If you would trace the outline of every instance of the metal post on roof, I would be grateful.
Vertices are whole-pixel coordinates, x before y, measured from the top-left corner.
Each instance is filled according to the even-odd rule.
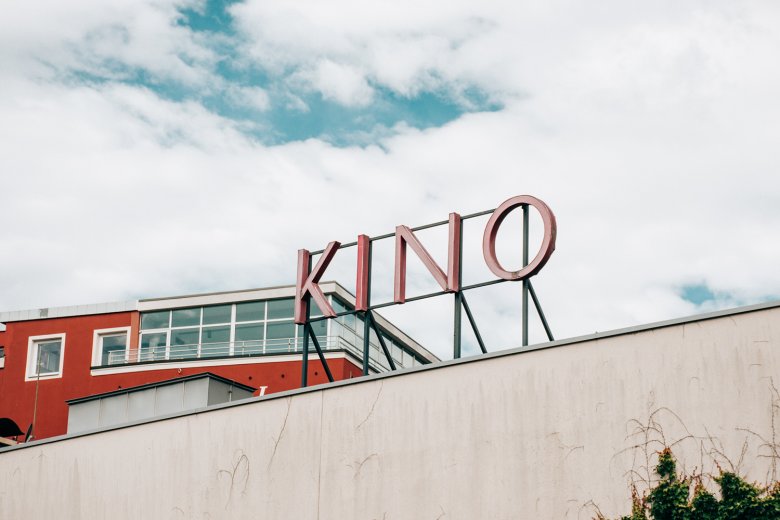
[[[464,294],[462,297],[462,303],[468,319],[473,331],[475,335],[480,348],[483,354],[488,353],[481,335],[467,301]]]
[[[554,338],[539,301],[535,291],[531,282],[529,280],[528,285],[529,291],[532,299],[549,341],[554,341]]]
[[[373,249],[371,240],[364,236],[360,236],[358,242],[358,255],[361,255],[361,247],[365,247],[365,252],[367,259],[364,276],[365,276],[365,305],[370,309],[371,303],[372,253]],[[363,312],[363,338],[362,373],[364,376],[369,375],[370,367],[370,321],[371,319],[370,310]],[[357,273],[359,278],[361,273]]]
[[[458,250],[458,289],[454,295],[454,326],[453,349],[453,359],[460,359],[462,350],[461,345],[462,334],[461,315],[463,298],[462,285],[462,274],[463,262],[462,258],[463,240],[463,223],[461,218],[457,225],[459,226],[458,239],[459,243]]]
[[[383,338],[380,330],[377,325],[375,320],[370,312],[367,315],[367,321],[369,321],[371,325],[376,334],[381,347],[385,355],[391,370],[396,370],[396,366],[393,360],[390,352]]]
[[[522,280],[522,346],[528,346],[528,341],[528,278]],[[523,225],[523,246],[522,266],[527,267],[529,260],[529,256],[528,252],[529,248],[529,205],[525,203],[522,207]]]
[[[329,382],[334,382],[333,376],[330,370],[326,359],[319,343],[313,330],[313,329],[308,322],[304,327],[304,334],[311,337],[311,339],[315,347],[316,351],[325,371],[328,378]]]
[[[304,329],[302,351],[302,370],[301,387],[304,388],[307,386],[308,374],[308,361],[309,337],[304,326]],[[307,293],[306,298],[306,311],[305,326],[308,326],[311,312],[311,298]],[[312,259],[309,255],[307,271],[307,277],[312,269]]]

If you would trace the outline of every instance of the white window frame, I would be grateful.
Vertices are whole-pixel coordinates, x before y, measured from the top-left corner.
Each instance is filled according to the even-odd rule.
[[[4,368],[5,360],[5,353],[4,346],[0,346],[0,351],[2,351],[3,356],[0,356],[0,369]]]
[[[25,376],[25,381],[30,381],[62,378],[64,362],[66,342],[66,334],[63,333],[32,336],[28,337],[28,352]],[[60,349],[60,364],[56,373],[46,374],[36,374],[38,358],[38,344],[57,339],[59,339],[61,344]]]
[[[131,329],[130,325],[125,327],[119,327],[94,330],[93,337],[93,347],[92,366],[102,366],[102,338],[108,336],[112,336],[125,333],[126,337],[125,358],[125,362],[129,362],[130,348],[130,339]]]

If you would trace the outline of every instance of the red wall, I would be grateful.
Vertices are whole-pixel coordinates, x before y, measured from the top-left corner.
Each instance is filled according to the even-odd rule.
[[[37,409],[33,436],[38,439],[67,433],[67,400],[198,373],[210,372],[255,388],[267,385],[266,394],[300,387],[301,377],[301,361],[284,361],[221,366],[211,366],[176,369],[175,368],[92,376],[90,370],[95,329],[132,326],[130,344],[134,345],[137,341],[138,312],[128,312],[8,323],[6,333],[0,333],[0,345],[4,345],[6,354],[5,368],[0,369],[0,417],[11,417],[24,432],[32,422],[37,390]],[[66,333],[62,378],[25,382],[25,375],[29,337],[33,336]],[[344,359],[328,360],[335,380],[361,376],[361,370],[353,363]],[[327,383],[327,378],[316,355],[309,359],[309,385]]]

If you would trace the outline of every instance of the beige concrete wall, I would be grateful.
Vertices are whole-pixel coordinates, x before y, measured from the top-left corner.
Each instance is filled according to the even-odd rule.
[[[753,480],[766,479],[770,460],[758,457],[762,442],[755,434],[771,437],[772,382],[780,387],[780,309],[767,309],[727,317],[592,340],[532,352],[493,357],[313,391],[14,450],[0,454],[0,518],[297,519],[333,520],[592,518],[597,507],[610,517],[629,512],[629,481],[645,476],[646,456],[658,448],[660,436],[673,443],[687,468],[737,463],[746,444],[741,469]],[[637,426],[652,425],[647,438]]]

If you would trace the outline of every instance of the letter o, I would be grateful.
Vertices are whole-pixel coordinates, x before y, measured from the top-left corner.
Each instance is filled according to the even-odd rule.
[[[554,251],[557,231],[556,219],[549,207],[542,201],[530,195],[521,195],[509,199],[500,205],[492,214],[486,226],[483,238],[483,253],[487,266],[494,274],[503,279],[517,281],[533,276],[541,270],[547,262]],[[517,271],[508,271],[503,268],[496,257],[495,247],[497,234],[501,224],[509,213],[514,209],[524,205],[532,206],[540,213],[544,226],[544,237],[539,251],[530,263]]]

